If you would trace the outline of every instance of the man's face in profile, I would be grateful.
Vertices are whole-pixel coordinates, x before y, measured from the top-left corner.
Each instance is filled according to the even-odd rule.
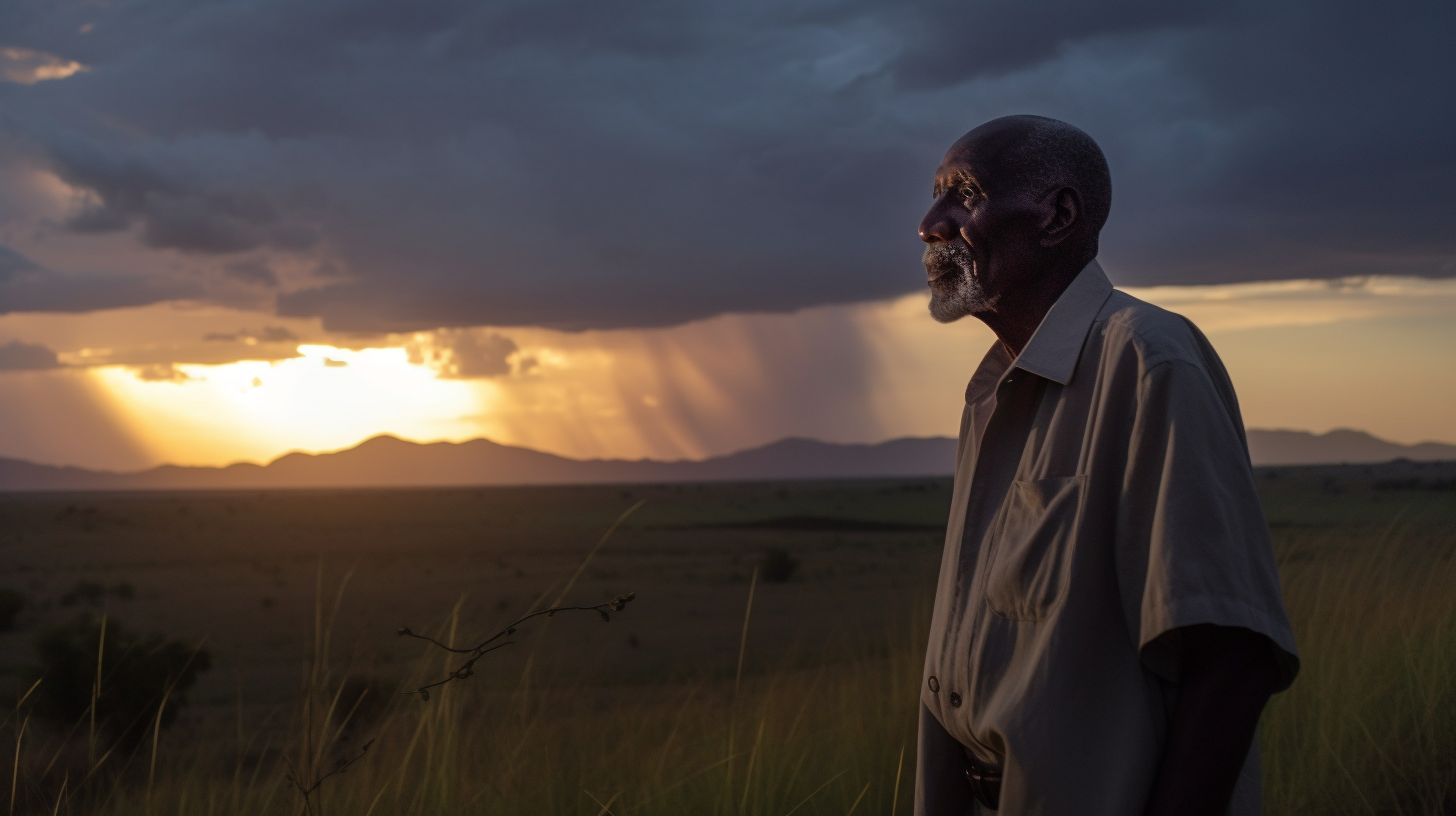
[[[948,324],[963,317],[994,311],[1016,277],[1013,269],[1035,246],[1035,216],[1027,199],[1014,183],[996,176],[996,156],[1013,135],[1000,128],[982,126],[972,131],[951,147],[937,170],[933,190],[934,202],[920,224],[920,236],[927,244],[923,257],[931,294],[930,311],[935,320]]]

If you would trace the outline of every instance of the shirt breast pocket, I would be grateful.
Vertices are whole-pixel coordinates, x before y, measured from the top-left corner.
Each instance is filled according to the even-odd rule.
[[[1064,592],[1069,570],[1072,545],[1080,512],[1085,476],[1072,476],[1013,482],[996,520],[992,523],[985,591],[987,602],[997,615],[1011,620],[1034,621],[1045,619]]]

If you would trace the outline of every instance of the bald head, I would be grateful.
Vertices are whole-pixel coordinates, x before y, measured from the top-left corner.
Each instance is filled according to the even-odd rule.
[[[1110,171],[1105,157],[1097,143],[1081,129],[1060,120],[1034,115],[1012,115],[991,120],[968,132],[955,143],[950,152],[972,151],[979,155],[991,178],[985,183],[1001,185],[1037,199],[1060,187],[1076,190],[1081,201],[1082,239],[1090,243],[1091,256],[1096,254],[1097,238],[1110,213],[1112,193]]]

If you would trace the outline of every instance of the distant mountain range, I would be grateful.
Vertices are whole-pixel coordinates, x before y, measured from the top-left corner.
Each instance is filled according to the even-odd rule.
[[[1404,445],[1383,440],[1361,431],[1338,429],[1321,434],[1287,430],[1249,430],[1248,435],[1251,457],[1255,465],[1349,464],[1379,463],[1401,458],[1417,461],[1456,461],[1456,445],[1432,442]]]
[[[793,438],[733,454],[696,461],[621,460],[579,460],[480,439],[459,443],[417,443],[380,435],[349,449],[321,454],[289,453],[264,466],[242,463],[219,468],[164,466],[138,472],[118,473],[45,465],[0,457],[0,491],[155,490],[447,486],[809,479],[943,475],[952,472],[956,440],[942,437],[898,439],[876,444],[841,444]],[[1406,446],[1381,440],[1363,432],[1339,430],[1319,435],[1295,431],[1250,430],[1248,436],[1255,465],[1321,464],[1382,462],[1400,458],[1423,461],[1456,460],[1456,445],[1433,443]]]
[[[0,459],[0,490],[96,490],[505,485],[838,478],[929,475],[951,472],[956,441],[943,438],[905,438],[873,445],[828,443],[805,439],[787,439],[759,448],[699,461],[611,460],[579,460],[480,439],[459,443],[417,443],[380,435],[347,450],[320,454],[290,453],[264,466],[239,463],[221,468],[164,466],[136,473],[110,473]]]

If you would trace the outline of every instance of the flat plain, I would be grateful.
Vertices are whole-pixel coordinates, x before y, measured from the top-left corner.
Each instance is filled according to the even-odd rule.
[[[17,700],[29,687],[36,634],[85,614],[206,648],[212,666],[189,691],[179,721],[126,753],[78,745],[95,730],[29,721],[23,703],[6,720],[15,813],[908,813],[913,782],[915,690],[949,496],[949,479],[332,491],[0,495],[0,541],[8,571],[0,581],[27,599],[14,631],[0,635],[0,680]],[[1270,813],[1456,813],[1456,464],[1261,468],[1258,477],[1305,666],[1295,687],[1272,702],[1262,730]],[[476,643],[523,615],[551,603],[593,606],[630,590],[637,598],[605,623],[592,611],[535,619],[474,666],[473,676],[438,687],[428,702],[402,692],[443,677],[461,661],[424,642],[394,634],[403,625],[456,645]],[[349,769],[302,793],[339,765]]]

